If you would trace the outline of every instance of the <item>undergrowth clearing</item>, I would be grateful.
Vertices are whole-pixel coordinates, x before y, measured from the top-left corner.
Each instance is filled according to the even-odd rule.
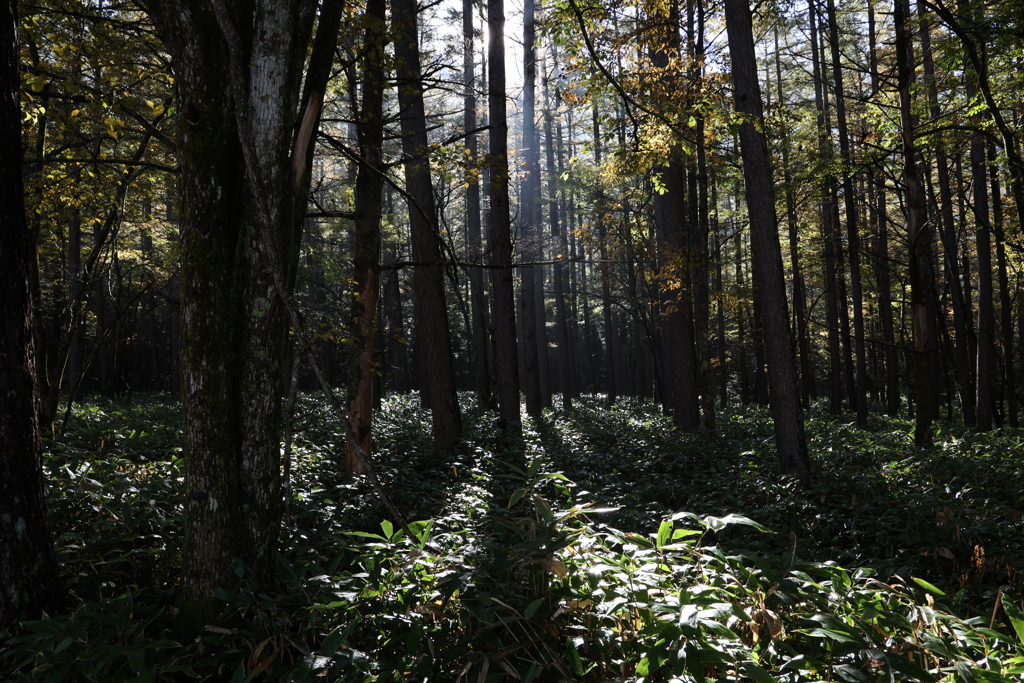
[[[1024,681],[1024,620],[1020,567],[1024,566],[1024,433],[1008,429],[984,435],[944,432],[930,452],[913,449],[905,422],[875,417],[867,431],[814,412],[807,423],[816,484],[802,492],[776,474],[768,415],[757,408],[737,408],[721,417],[718,440],[678,434],[655,406],[626,400],[611,408],[595,396],[580,401],[571,416],[555,410],[526,424],[521,442],[500,434],[494,414],[479,413],[466,398],[467,438],[455,454],[442,460],[431,452],[428,415],[413,396],[390,397],[379,415],[375,458],[380,479],[411,523],[412,538],[393,521],[365,482],[341,474],[341,433],[320,400],[309,395],[299,402],[290,507],[283,527],[276,589],[257,591],[243,563],[237,562],[238,583],[223,590],[224,617],[195,643],[171,640],[183,496],[178,407],[157,396],[127,404],[93,402],[77,409],[67,435],[48,443],[46,458],[52,526],[67,583],[78,606],[72,615],[25,623],[0,658],[0,677],[16,680],[443,681],[935,681]]]

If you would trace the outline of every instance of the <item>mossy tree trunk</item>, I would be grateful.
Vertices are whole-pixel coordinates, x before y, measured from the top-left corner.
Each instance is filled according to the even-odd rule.
[[[309,149],[324,90],[310,92],[301,115],[299,93],[317,4],[309,0],[261,0],[231,4],[224,17],[237,32],[236,54],[228,48],[232,30],[215,15],[219,1],[151,0],[148,8],[172,57],[180,119],[177,133],[182,221],[181,252],[181,349],[187,495],[181,583],[178,594],[180,635],[195,635],[214,619],[220,606],[213,590],[237,586],[233,560],[242,559],[264,585],[271,580],[281,508],[280,453],[281,421],[281,377],[287,349],[288,304],[284,299],[293,288],[308,177]],[[256,173],[246,174],[247,152]],[[304,136],[293,134],[298,120]]]

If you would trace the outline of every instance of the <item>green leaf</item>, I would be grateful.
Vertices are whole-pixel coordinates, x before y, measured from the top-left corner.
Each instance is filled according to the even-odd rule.
[[[526,492],[526,488],[520,488],[513,492],[511,496],[508,504],[508,508],[511,508],[517,503],[525,496]]]
[[[909,680],[918,681],[925,683],[930,683],[936,680],[934,676],[918,665],[911,661],[893,653],[871,653],[882,655],[873,658],[886,661],[892,669],[907,676]]]
[[[675,529],[672,534],[672,540],[696,535],[700,535],[702,532],[696,530],[686,529]]]
[[[385,538],[389,539],[393,536],[394,532],[394,528],[392,523],[388,520],[383,520],[380,524],[384,534]]]
[[[543,604],[544,600],[543,598],[538,598],[529,604],[524,612],[524,618],[529,621],[536,613],[541,605]]]
[[[130,667],[135,674],[139,674],[145,666],[145,659],[146,651],[142,649],[137,649],[129,652],[127,656]]]
[[[542,464],[541,458],[535,458],[530,462],[527,473],[527,478],[531,479],[535,478]]]
[[[772,533],[770,529],[742,515],[730,514],[724,517],[718,517],[708,516],[703,519],[704,524],[710,529],[717,532],[729,525],[733,524],[750,526],[760,531],[768,533]]]
[[[660,548],[668,544],[672,539],[672,535],[673,525],[671,521],[665,519],[661,524],[658,531],[656,545]]]
[[[947,594],[932,584],[928,582],[923,579],[916,577],[912,577],[913,581],[926,590],[936,595],[940,596],[944,596]]]
[[[1003,607],[1015,631],[1020,642],[1024,644],[1024,614],[1012,601],[1005,593],[1001,598]]]
[[[764,668],[752,662],[748,662],[743,665],[744,670],[748,676],[758,683],[777,683],[777,679],[773,676]]]

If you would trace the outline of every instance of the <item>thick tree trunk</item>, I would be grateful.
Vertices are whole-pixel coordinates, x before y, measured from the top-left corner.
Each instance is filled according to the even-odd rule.
[[[356,129],[359,146],[359,157],[354,192],[354,229],[353,274],[349,335],[355,339],[348,365],[347,401],[349,423],[364,455],[371,455],[371,430],[373,406],[373,388],[376,377],[377,307],[379,295],[382,198],[385,175],[383,163],[383,140],[384,132],[383,103],[385,46],[387,41],[386,0],[367,0],[364,16],[364,38],[361,52],[363,81],[361,103]],[[346,440],[346,472],[364,474],[370,467],[351,441]],[[326,30],[321,17],[321,30]],[[335,4],[340,11],[340,1]]]
[[[664,191],[654,195],[654,209],[658,240],[659,296],[662,313],[660,335],[663,363],[663,401],[678,428],[688,432],[696,431],[700,425],[697,378],[696,335],[694,327],[693,256],[690,243],[691,222],[686,201],[687,179],[681,144],[673,144],[668,151],[667,163],[660,171],[659,182]],[[667,5],[662,4],[652,5],[649,11],[654,33],[651,43],[652,63],[661,70],[658,75],[662,86],[670,91],[684,86],[670,65],[681,58],[682,45],[678,32],[678,2],[674,0]]]
[[[751,12],[746,0],[726,0],[725,10],[733,79],[733,93],[736,110],[745,117],[739,129],[745,185],[745,194],[751,226],[754,272],[757,293],[762,301],[766,336],[765,340],[771,393],[771,404],[780,469],[783,474],[795,475],[805,487],[811,480],[810,464],[805,439],[788,318],[785,288],[769,152],[764,130],[763,110],[755,57]]]
[[[509,175],[508,160],[504,40],[504,0],[488,0],[488,25],[489,33],[488,58],[490,66],[488,89],[489,117],[491,122],[489,135],[490,171],[489,244],[491,255],[492,312],[495,338],[495,362],[500,421],[505,429],[518,430],[521,424],[519,375],[516,336],[515,301],[513,287],[510,209],[508,186]]]
[[[4,322],[0,327],[0,633],[18,620],[39,618],[44,610],[52,614],[63,611],[65,602],[46,517],[41,456],[38,391],[34,345],[34,319],[38,314],[32,304],[31,263],[36,246],[26,220],[23,182],[20,97],[21,87],[18,24],[14,0],[0,2],[0,227],[0,316]]]
[[[310,0],[266,1],[230,11],[219,1],[185,9],[178,0],[151,0],[150,11],[175,63],[175,86],[182,113],[178,134],[182,212],[181,272],[183,397],[187,493],[182,581],[178,595],[181,612],[177,621],[180,634],[191,637],[214,621],[222,603],[214,597],[214,588],[235,586],[233,558],[242,558],[265,585],[272,575],[281,503],[280,474],[281,397],[280,384],[286,352],[287,298],[293,286],[298,253],[297,214],[305,209],[305,152],[313,133],[323,90],[311,98],[314,106],[299,128],[306,135],[293,140],[304,63],[316,7]]]
[[[423,345],[426,368],[426,380],[429,384],[434,443],[440,452],[449,453],[461,435],[461,418],[455,386],[453,359],[444,290],[443,269],[436,209],[430,172],[429,151],[420,68],[416,0],[392,0],[392,11],[403,151],[414,262],[414,281],[421,309],[422,337],[417,341]]]

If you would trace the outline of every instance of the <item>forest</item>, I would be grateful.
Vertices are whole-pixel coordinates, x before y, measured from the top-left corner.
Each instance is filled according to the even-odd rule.
[[[0,0],[0,679],[16,681],[551,681],[1024,683],[1024,151],[1024,6],[1011,0],[436,0]]]

